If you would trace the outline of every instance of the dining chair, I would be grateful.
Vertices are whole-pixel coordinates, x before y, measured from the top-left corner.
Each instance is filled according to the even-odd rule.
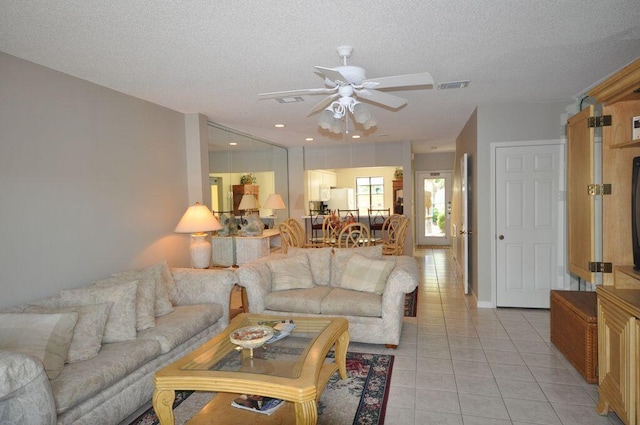
[[[369,229],[364,223],[356,222],[355,223],[351,223],[343,227],[340,232],[337,239],[337,248],[351,248],[367,246],[371,246],[371,237]]]
[[[334,246],[337,242],[338,237],[340,229],[339,224],[335,219],[334,221],[334,216],[326,216],[324,219],[322,229],[322,242],[324,246]]]
[[[300,248],[312,248],[321,247],[325,245],[321,242],[316,242],[310,241],[307,237],[303,224],[298,220],[294,218],[288,218],[283,222],[291,227],[295,234]]]
[[[361,221],[360,220],[359,210],[357,209],[338,209],[337,212],[338,217],[344,221],[357,222]]]
[[[310,209],[310,213],[311,231],[313,239],[318,239],[318,233],[322,233],[323,226],[324,214],[323,216],[324,211],[316,209]]]
[[[372,236],[375,236],[376,231],[381,233],[384,222],[386,218],[390,216],[390,208],[384,209],[372,209],[368,208],[369,228]]]
[[[299,242],[297,232],[290,225],[285,222],[278,225],[281,243],[281,250],[283,254],[287,254],[290,247],[300,247],[301,243]]]
[[[409,219],[397,214],[393,214],[387,218],[383,224],[382,231],[382,237],[383,255],[401,255],[404,247],[404,239],[406,236],[408,229]]]

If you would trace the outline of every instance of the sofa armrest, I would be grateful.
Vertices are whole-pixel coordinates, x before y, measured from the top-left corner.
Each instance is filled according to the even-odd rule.
[[[223,319],[227,324],[229,320],[229,305],[232,288],[238,281],[235,272],[228,270],[202,269],[180,268],[171,268],[171,272],[177,287],[178,291],[177,299],[174,305],[186,305],[195,304],[216,303],[222,305],[224,312]]]
[[[56,409],[51,387],[42,363],[35,357],[20,353],[0,350],[0,423],[10,423],[56,425]]]
[[[414,258],[407,256],[398,256],[385,258],[395,258],[396,266],[388,278],[383,295],[382,304],[383,302],[383,311],[392,311],[396,308],[385,309],[385,305],[392,306],[402,303],[403,306],[405,294],[410,293],[418,286],[418,265]]]
[[[266,297],[271,291],[271,272],[266,262],[265,261],[254,262],[241,266],[236,272],[240,286],[244,287],[247,295],[250,313],[262,313],[265,309],[264,301]]]

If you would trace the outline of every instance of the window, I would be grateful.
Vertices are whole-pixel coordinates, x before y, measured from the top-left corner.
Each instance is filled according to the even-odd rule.
[[[384,181],[383,177],[356,177],[356,206],[359,210],[361,214],[367,214],[369,208],[374,209],[380,209],[384,208]]]

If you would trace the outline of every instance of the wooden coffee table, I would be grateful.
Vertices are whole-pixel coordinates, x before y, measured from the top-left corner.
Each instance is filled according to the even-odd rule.
[[[229,335],[237,329],[263,322],[285,319],[285,317],[242,313],[235,317],[226,329],[192,353],[160,370],[155,375],[155,391],[153,397],[153,405],[161,425],[174,425],[174,417],[172,408],[176,390],[214,391],[219,393],[188,424],[281,423],[303,425],[316,425],[318,416],[317,402],[329,379],[337,370],[342,379],[346,378],[346,354],[349,342],[348,323],[345,318],[319,318],[293,317],[296,327],[290,335],[279,341],[254,350],[254,356],[250,357],[249,350],[238,351],[236,346],[230,342]],[[253,394],[283,399],[288,402],[270,416],[231,407],[231,401],[240,394]],[[325,356],[335,346],[335,361],[328,361]]]

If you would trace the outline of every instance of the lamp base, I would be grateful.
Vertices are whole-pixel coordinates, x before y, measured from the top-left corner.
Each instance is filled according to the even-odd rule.
[[[191,235],[190,249],[192,268],[205,269],[209,267],[212,255],[212,248],[211,244],[207,239],[208,233],[195,233]]]

